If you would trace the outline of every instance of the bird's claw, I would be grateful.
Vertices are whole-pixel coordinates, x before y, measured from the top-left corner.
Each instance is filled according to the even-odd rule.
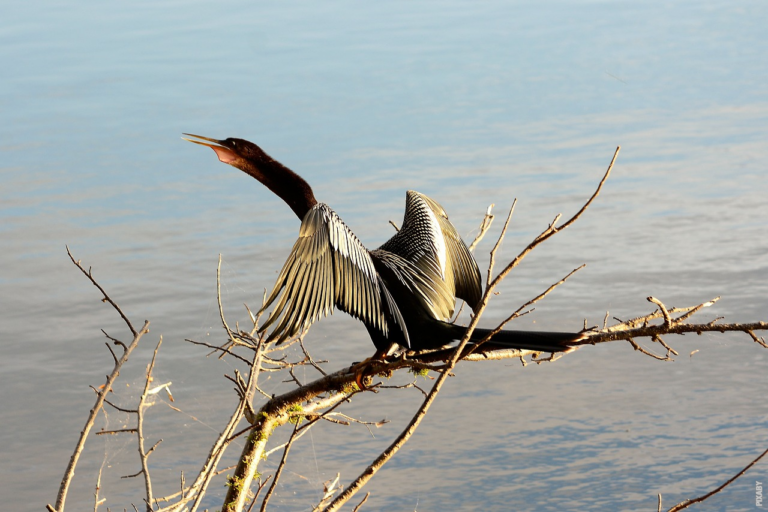
[[[383,362],[382,358],[377,353],[372,357],[367,358],[360,362],[354,364],[351,368],[355,375],[355,382],[361,391],[366,391],[372,388],[364,383],[372,375],[368,374],[374,364]]]
[[[353,365],[352,370],[355,375],[355,382],[358,388],[362,391],[369,389],[369,388],[365,383],[366,378],[369,377],[365,372],[370,369],[371,363],[375,360],[372,358],[366,358],[366,359]]]

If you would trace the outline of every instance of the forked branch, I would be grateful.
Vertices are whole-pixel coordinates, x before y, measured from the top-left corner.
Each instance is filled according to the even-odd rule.
[[[121,342],[114,341],[123,347],[123,354],[118,360],[114,354],[115,364],[103,387],[96,391],[97,399],[88,416],[66,470],[59,489],[55,506],[47,505],[48,511],[63,512],[69,488],[79,459],[85,445],[86,439],[105,400],[119,374],[120,370],[138,344],[143,335],[149,332],[149,321],[146,321],[141,329],[136,331],[126,316],[117,304],[113,301],[102,287],[98,284],[93,276],[90,267],[87,272],[78,261],[76,261],[67,247],[67,253],[71,260],[84,275],[99,289],[102,294],[104,302],[108,302],[118,313],[124,321],[133,335],[131,343],[127,346]]]

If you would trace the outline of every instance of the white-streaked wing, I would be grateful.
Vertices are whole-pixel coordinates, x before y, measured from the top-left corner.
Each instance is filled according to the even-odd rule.
[[[454,307],[454,297],[463,298],[473,309],[480,300],[482,291],[481,277],[476,262],[443,209],[438,203],[426,196],[414,191],[407,191],[406,208],[403,224],[399,232],[383,245],[379,249],[398,254],[415,265],[433,281],[441,281],[447,289],[451,297],[450,303],[442,304],[441,310],[445,315],[435,317],[441,319],[450,317]]]
[[[260,331],[265,331],[271,324],[276,324],[268,340],[278,339],[278,344],[305,330],[315,321],[332,312],[335,306],[379,331],[386,337],[391,327],[386,320],[385,310],[405,333],[405,328],[402,319],[378,274],[367,250],[331,208],[320,202],[307,213],[302,222],[299,237],[281,271],[270,295],[263,306],[262,311],[278,300],[274,309]]]
[[[399,255],[382,249],[378,249],[370,252],[386,267],[415,300],[422,304],[433,318],[447,318],[451,314],[455,299],[443,280],[426,274],[418,266]]]
[[[456,229],[450,221],[446,212],[438,203],[423,194],[418,194],[435,214],[442,233],[447,254],[447,259],[452,270],[455,292],[455,296],[465,301],[474,309],[482,297],[482,278],[476,261]]]

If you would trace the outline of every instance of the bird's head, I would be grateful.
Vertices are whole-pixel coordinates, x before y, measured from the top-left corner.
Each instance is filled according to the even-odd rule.
[[[292,209],[299,219],[303,219],[306,214],[317,202],[310,186],[298,175],[269,156],[257,145],[244,139],[230,138],[219,140],[192,134],[183,133],[189,137],[183,140],[209,147],[214,150],[221,162],[228,164],[243,171],[260,182],[285,201]]]
[[[201,140],[196,140],[184,137],[183,139],[194,143],[209,147],[214,150],[221,162],[231,165],[239,169],[244,170],[251,164],[265,161],[271,159],[259,146],[247,140],[236,138],[229,138],[222,140],[215,139],[192,134],[185,133],[183,134]]]

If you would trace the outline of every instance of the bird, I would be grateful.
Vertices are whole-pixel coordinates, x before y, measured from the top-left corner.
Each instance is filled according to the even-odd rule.
[[[467,328],[448,322],[459,298],[475,311],[482,298],[482,280],[477,263],[440,204],[423,194],[412,190],[407,191],[403,223],[397,233],[377,249],[368,250],[340,217],[327,204],[317,201],[309,184],[299,175],[270,156],[258,145],[240,138],[217,139],[185,133],[183,139],[213,149],[220,161],[244,172],[260,182],[284,201],[301,221],[299,236],[260,311],[276,305],[258,332],[263,333],[273,327],[266,340],[279,344],[307,330],[314,322],[338,309],[361,321],[365,326],[376,349],[374,357],[380,359],[399,350],[423,350],[438,349],[462,339]],[[583,337],[583,333],[501,330],[488,341],[493,348],[510,348],[543,352],[564,352],[572,350]],[[475,328],[469,343],[477,343],[492,333],[489,329]]]

